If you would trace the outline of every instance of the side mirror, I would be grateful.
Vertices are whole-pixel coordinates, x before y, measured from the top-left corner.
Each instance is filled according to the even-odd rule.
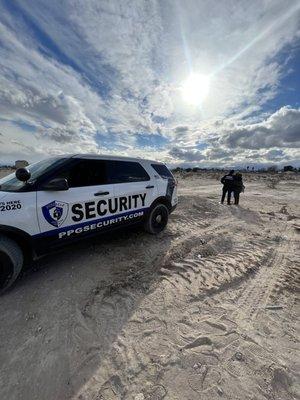
[[[56,178],[58,179],[53,179],[46,183],[42,186],[42,190],[49,191],[59,191],[68,190],[69,188],[68,182],[67,179],[61,178]]]
[[[21,181],[23,182],[27,182],[30,179],[31,175],[30,171],[26,168],[18,168],[15,173],[16,178]]]

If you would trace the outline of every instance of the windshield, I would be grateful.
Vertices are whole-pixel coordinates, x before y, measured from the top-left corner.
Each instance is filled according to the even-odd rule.
[[[21,181],[16,178],[15,173],[13,173],[1,179],[0,180],[0,191],[14,192],[23,190],[34,183],[40,176],[48,172],[52,169],[63,163],[66,160],[63,158],[51,158],[32,164],[27,167],[26,168],[30,171],[31,175],[30,180],[26,183]]]

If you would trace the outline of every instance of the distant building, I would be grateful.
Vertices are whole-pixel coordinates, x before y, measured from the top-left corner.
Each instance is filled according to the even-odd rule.
[[[16,161],[15,162],[15,167],[16,169],[21,168],[23,168],[29,165],[29,163],[25,160],[18,160]]]

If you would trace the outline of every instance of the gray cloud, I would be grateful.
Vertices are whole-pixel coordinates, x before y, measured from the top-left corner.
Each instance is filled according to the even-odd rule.
[[[186,133],[189,129],[189,127],[187,126],[176,126],[178,127],[174,128],[174,132],[177,133]]]
[[[239,126],[232,128],[230,132],[225,133],[224,137],[220,141],[225,145],[232,148],[253,149],[258,149],[278,147],[296,148],[300,148],[300,109],[294,109],[286,106],[280,109],[264,121],[259,123],[243,126]]]
[[[284,151],[282,150],[276,149],[272,149],[274,150],[270,150],[266,153],[264,155],[265,158],[270,161],[281,161],[282,159],[286,159],[286,155]]]
[[[177,147],[173,147],[169,152],[170,156],[178,160],[182,160],[187,162],[191,162],[200,161],[204,159],[205,159],[205,157],[202,153],[201,151],[194,149],[195,150],[190,150],[182,149]]]
[[[217,160],[227,161],[228,160],[232,160],[237,153],[235,150],[230,150],[225,148],[219,147],[213,147],[215,148],[208,149],[206,152],[207,159],[210,160],[216,161]]]
[[[0,110],[4,113],[13,111],[30,115],[35,118],[40,118],[44,120],[49,120],[59,124],[66,124],[72,112],[70,102],[66,96],[61,92],[56,95],[49,93],[44,93],[36,88],[25,85],[22,85],[22,87],[9,90],[3,87],[0,90]]]
[[[27,145],[23,143],[21,143],[15,140],[10,141],[15,145],[20,147],[26,151],[26,153],[30,154],[34,154],[35,152],[35,148],[32,146]]]

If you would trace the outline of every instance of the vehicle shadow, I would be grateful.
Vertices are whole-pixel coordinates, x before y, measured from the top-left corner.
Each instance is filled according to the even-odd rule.
[[[174,235],[169,227],[161,234],[154,236],[142,232],[140,228],[136,227],[87,240],[39,260],[28,270],[11,291],[0,297],[0,357],[2,366],[1,379],[6,383],[0,387],[0,398],[30,400],[36,397],[40,400],[63,399],[71,398],[94,374],[118,337],[123,328],[146,295],[154,288],[159,276],[159,270],[163,266]]]

